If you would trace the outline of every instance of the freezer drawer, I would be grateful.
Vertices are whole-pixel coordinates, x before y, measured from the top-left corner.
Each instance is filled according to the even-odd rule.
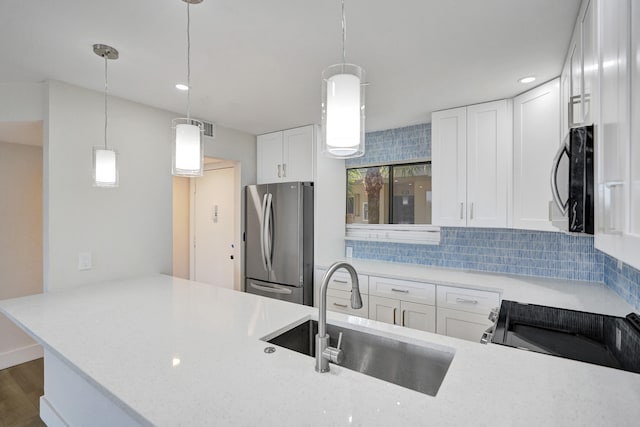
[[[246,292],[249,293],[272,298],[300,304],[304,304],[304,287],[299,287],[285,286],[267,282],[251,279],[246,279]]]

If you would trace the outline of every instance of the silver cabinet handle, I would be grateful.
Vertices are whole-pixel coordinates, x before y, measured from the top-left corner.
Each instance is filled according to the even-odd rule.
[[[472,202],[470,206],[470,219],[473,220],[474,216],[474,202]]]
[[[333,305],[338,307],[346,309],[347,307],[348,309],[348,305],[347,304],[343,304],[335,303],[334,301]]]
[[[249,283],[252,288],[266,292],[272,293],[283,294],[290,294],[293,292],[289,289],[272,287],[268,286],[264,286],[253,283]]]
[[[464,204],[462,201],[460,204],[460,220],[461,220],[465,219],[463,217],[464,211],[463,213],[464,209]]]
[[[393,312],[393,324],[397,324],[396,320],[396,316],[397,308],[394,307]]]
[[[456,303],[465,304],[478,304],[478,301],[473,299],[457,298],[456,299]]]
[[[286,171],[286,163],[283,163],[282,165],[283,177],[286,177],[287,176]]]
[[[391,288],[392,291],[395,292],[407,294],[409,293],[409,290],[403,289],[401,289]]]
[[[333,282],[338,283],[344,284],[348,284],[348,281],[347,280],[333,279]]]
[[[281,164],[278,164],[277,167],[278,172],[278,176],[279,178],[282,177],[281,172]]]
[[[402,310],[402,320],[401,324],[402,326],[406,326],[405,320],[405,316],[406,310]]]

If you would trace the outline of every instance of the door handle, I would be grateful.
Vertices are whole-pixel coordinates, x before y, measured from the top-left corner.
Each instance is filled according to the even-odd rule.
[[[279,178],[283,177],[281,175],[281,164],[278,164],[277,167],[277,172],[278,170],[277,174]]]
[[[266,263],[268,271],[272,271],[273,251],[273,232],[272,209],[272,194],[268,193],[267,195],[265,213],[266,216],[264,233],[265,241],[265,252]]]
[[[270,286],[259,285],[252,282],[250,286],[255,289],[266,292],[280,294],[290,294],[293,292],[289,289],[272,287]]]
[[[401,324],[402,326],[406,326],[405,320],[405,316],[406,310],[402,310],[402,320]]]
[[[565,152],[570,157],[570,148],[569,143],[570,133],[565,139],[562,145],[559,149],[554,158],[552,167],[550,180],[551,184],[552,196],[554,201],[562,213],[562,215],[566,215],[568,210],[568,199],[566,202],[562,202],[557,183],[557,175],[561,159]]]
[[[463,220],[464,218],[463,219],[464,204],[462,201],[460,204],[460,220]]]
[[[286,177],[287,176],[286,171],[286,163],[283,163],[282,165],[283,177]]]
[[[262,259],[263,269],[268,272],[266,257],[265,246],[265,230],[266,218],[267,194],[264,194],[262,203],[261,212],[260,223],[261,227],[260,234],[260,243]]]

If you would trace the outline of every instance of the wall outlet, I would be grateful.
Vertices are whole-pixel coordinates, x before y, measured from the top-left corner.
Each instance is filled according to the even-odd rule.
[[[352,258],[353,252],[353,248],[347,246],[346,249],[346,257],[348,258]]]
[[[621,260],[617,260],[617,268],[620,272],[623,268],[623,262]]]
[[[81,252],[83,253],[78,253],[78,270],[81,271],[90,270],[92,267],[92,256],[91,252]]]

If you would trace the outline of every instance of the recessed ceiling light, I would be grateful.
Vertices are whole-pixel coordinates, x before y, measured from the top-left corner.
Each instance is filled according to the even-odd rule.
[[[529,83],[530,83],[536,80],[537,79],[533,76],[526,76],[528,77],[524,77],[518,80],[519,82],[524,84]]]
[[[187,91],[189,88],[189,86],[185,84],[181,83],[177,83],[175,86],[178,90]]]

